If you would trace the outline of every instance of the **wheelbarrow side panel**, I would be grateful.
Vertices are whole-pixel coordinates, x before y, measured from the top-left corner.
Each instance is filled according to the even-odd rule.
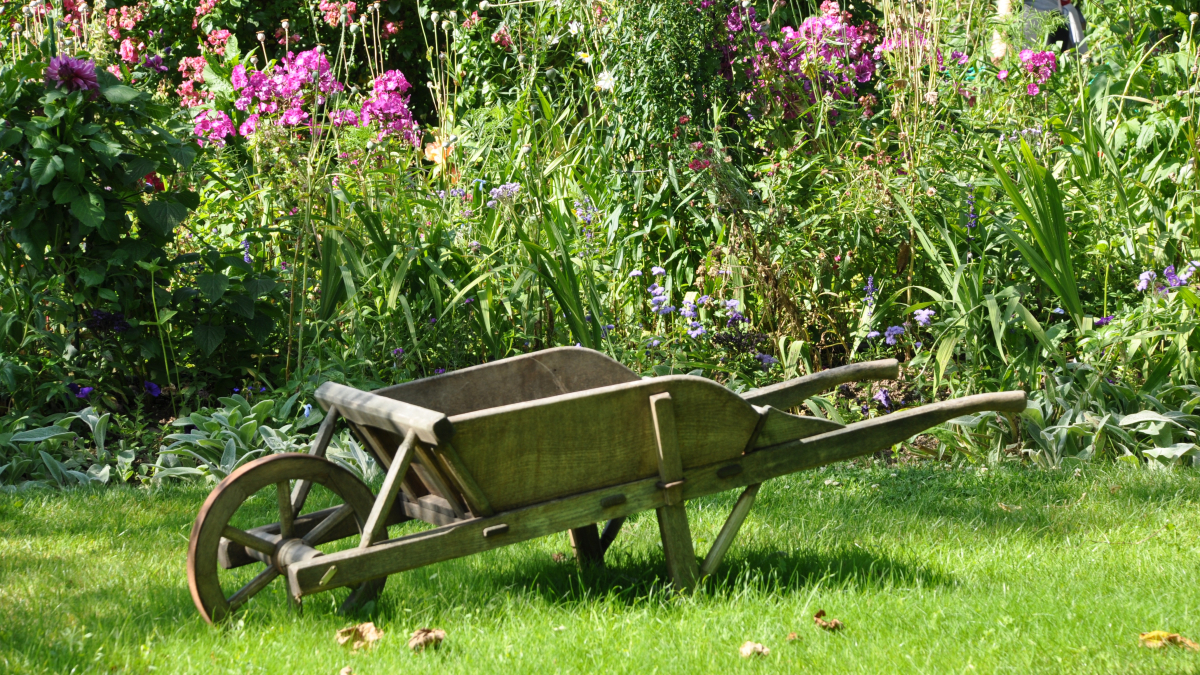
[[[671,393],[679,450],[684,470],[739,457],[748,445],[760,417],[755,408],[724,387],[704,378],[679,375],[637,381],[451,417],[456,433],[452,443],[467,470],[473,475],[495,511],[502,511],[659,475],[659,465],[649,397],[656,394]]]
[[[640,381],[638,375],[603,353],[576,347],[562,347],[518,356],[377,390],[372,393],[451,416],[622,383]]]

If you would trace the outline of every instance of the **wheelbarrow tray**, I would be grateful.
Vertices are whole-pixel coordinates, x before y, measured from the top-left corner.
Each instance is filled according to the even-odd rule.
[[[892,360],[851,365],[740,394],[704,378],[679,375],[643,379],[603,354],[582,348],[564,348],[528,354],[372,392],[326,382],[316,394],[327,415],[313,442],[312,453],[322,457],[338,419],[348,424],[388,474],[368,516],[327,528],[324,539],[360,535],[359,547],[325,555],[299,545],[271,559],[295,598],[343,586],[359,586],[399,572],[567,530],[580,562],[600,563],[626,516],[652,509],[657,512],[670,578],[683,589],[716,570],[752,505],[760,484],[766,480],[882,450],[949,419],[984,410],[1021,411],[1025,406],[1024,392],[985,394],[936,403],[844,426],[824,419],[783,413],[818,392],[848,381],[896,377],[898,364]],[[684,501],[740,487],[745,490],[702,564],[696,562]],[[252,557],[267,561],[265,545],[257,555],[239,539],[221,538],[222,567],[242,565]],[[437,524],[436,528],[387,540],[386,525],[413,518]],[[248,531],[283,546],[278,523]],[[288,524],[289,531],[320,526],[323,511]],[[223,482],[235,482],[272,457],[248,464]],[[292,498],[307,488],[297,479]],[[594,524],[607,523],[602,535]]]

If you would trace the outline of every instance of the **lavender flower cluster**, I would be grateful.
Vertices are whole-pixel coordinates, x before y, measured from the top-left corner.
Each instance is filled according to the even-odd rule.
[[[495,208],[501,203],[509,203],[515,200],[521,189],[520,183],[510,182],[492,189],[489,194],[491,198],[487,203],[488,208]]]

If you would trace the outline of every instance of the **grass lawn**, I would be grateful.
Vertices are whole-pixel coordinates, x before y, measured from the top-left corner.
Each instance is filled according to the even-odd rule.
[[[123,488],[0,495],[0,669],[5,672],[336,673],[349,664],[355,674],[432,672],[781,672],[1200,672],[1200,653],[1139,648],[1138,632],[1163,629],[1200,639],[1199,480],[1197,471],[1153,472],[1116,467],[1086,467],[1080,475],[1015,468],[984,472],[929,465],[848,467],[788,476],[767,484],[719,574],[694,595],[680,596],[669,591],[653,512],[631,519],[609,553],[608,569],[580,571],[573,562],[554,562],[553,553],[570,551],[565,533],[393,576],[371,618],[387,633],[373,651],[354,653],[335,644],[334,632],[355,622],[334,612],[339,593],[309,597],[300,616],[289,609],[279,580],[221,629],[201,621],[187,591],[184,565],[189,529],[207,490],[199,487]],[[703,554],[737,496],[731,493],[688,503],[698,553]],[[412,654],[404,645],[414,628],[444,628],[448,639],[436,653]],[[824,633],[811,619],[819,608],[846,624],[840,633]],[[742,660],[737,649],[747,639],[765,644],[770,656]]]

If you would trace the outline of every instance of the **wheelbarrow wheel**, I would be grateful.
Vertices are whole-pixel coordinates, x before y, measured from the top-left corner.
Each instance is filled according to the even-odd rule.
[[[375,500],[370,489],[349,471],[326,459],[306,454],[288,453],[268,456],[249,463],[230,474],[210,494],[200,510],[191,532],[187,563],[188,582],[194,603],[207,622],[214,623],[223,619],[286,572],[288,565],[325,554],[319,547],[339,539],[360,535]],[[359,606],[375,598],[383,588],[386,578],[369,581],[353,591],[348,602]],[[304,513],[307,502],[331,502],[333,506]],[[323,494],[324,499],[314,499],[308,489],[317,484],[332,494]],[[221,573],[254,564],[259,571],[251,577],[243,570]],[[273,519],[277,522],[247,527],[247,523]],[[268,503],[271,516],[263,516],[264,505]],[[293,493],[293,485],[304,486]]]

